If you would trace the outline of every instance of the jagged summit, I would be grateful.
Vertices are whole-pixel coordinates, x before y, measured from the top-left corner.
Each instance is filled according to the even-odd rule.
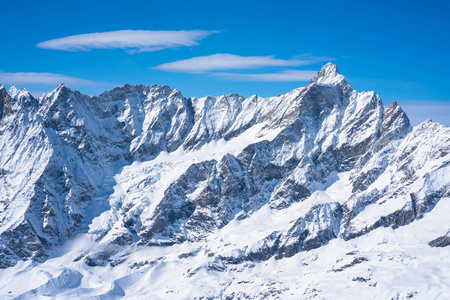
[[[337,65],[330,62],[329,62],[321,68],[316,77],[314,77],[311,81],[311,83],[333,84],[340,82],[340,81],[344,80],[344,77],[338,73],[338,69]]]
[[[318,77],[329,76],[336,76],[338,73],[338,67],[337,65],[330,62],[328,62],[328,63],[324,65],[318,73]]]
[[[55,90],[59,91],[64,89],[68,89],[65,85],[64,83],[60,83],[56,88]]]
[[[17,92],[18,90],[14,84],[9,88],[8,92],[11,93],[9,94]]]
[[[15,85],[13,85],[9,88],[8,93],[12,98],[27,97],[32,97],[30,93],[24,88],[20,89],[17,89]]]
[[[10,95],[10,96],[14,94],[17,94],[19,91],[14,84],[8,89],[7,93]]]
[[[437,266],[431,258],[442,253],[429,248],[445,246],[448,219],[450,180],[450,129],[427,122],[413,129],[405,113],[395,102],[386,108],[376,92],[356,92],[337,71],[338,66],[328,63],[309,84],[276,97],[264,98],[253,96],[245,98],[237,94],[186,100],[178,90],[165,86],[125,85],[96,96],[83,95],[62,85],[36,100],[30,96],[13,97],[0,87],[0,268],[10,270],[0,273],[0,293],[24,298],[43,295],[57,298],[90,297],[107,298],[151,296],[158,299],[185,293],[187,298],[207,296],[218,298],[272,298],[315,293],[328,299],[342,287],[359,285],[360,296],[390,298],[415,292],[425,296],[440,294],[442,287],[433,285],[423,290],[412,290],[430,277],[418,275],[413,287],[397,285],[398,269],[405,266],[431,274]],[[42,272],[46,274],[41,281],[21,287],[20,282]],[[444,248],[439,263],[450,268],[450,261]],[[204,287],[198,290],[189,288],[200,282]]]

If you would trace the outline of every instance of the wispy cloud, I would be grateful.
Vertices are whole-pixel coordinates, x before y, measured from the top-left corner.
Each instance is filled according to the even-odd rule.
[[[194,30],[188,31],[184,30],[176,31],[161,31],[139,30],[122,30],[108,32],[92,33],[76,35],[40,42],[36,46],[40,48],[57,50],[72,51],[88,51],[94,49],[125,49],[134,52],[139,52],[156,51],[169,48],[175,48],[183,46],[197,46],[199,41],[212,34],[218,31],[212,31]]]
[[[332,60],[330,57],[316,57],[308,55],[300,55],[288,60],[284,59],[278,59],[273,56],[242,56],[224,53],[226,54],[215,54],[207,56],[194,57],[189,59],[181,60],[163,64],[153,67],[155,69],[173,72],[200,73],[204,73],[210,71],[240,69],[254,69],[266,67],[289,67],[302,66]]]
[[[295,82],[308,81],[317,75],[317,71],[301,70],[285,70],[280,72],[274,73],[252,74],[223,73],[213,73],[214,76],[220,77],[227,80],[246,81],[253,81],[276,82]]]
[[[0,72],[0,83],[7,84],[13,84],[22,85],[29,84],[52,85],[57,85],[63,83],[70,85],[83,86],[109,86],[113,84],[103,82],[97,82],[79,78],[69,76],[60,74],[48,73],[22,72],[16,72],[12,73],[8,72]]]

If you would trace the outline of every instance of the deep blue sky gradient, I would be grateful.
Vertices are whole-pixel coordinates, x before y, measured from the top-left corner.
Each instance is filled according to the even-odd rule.
[[[232,0],[223,1],[100,1],[0,1],[0,70],[4,72],[48,72],[115,84],[166,84],[178,89],[187,97],[224,94],[233,92],[248,95],[274,96],[306,84],[306,82],[250,82],[228,81],[205,74],[172,73],[150,68],[160,64],[193,57],[221,53],[229,53],[244,56],[260,56],[273,55],[281,59],[289,59],[296,55],[308,53],[312,55],[333,57],[341,72],[356,90],[376,90],[386,104],[396,100],[401,103],[409,100],[432,101],[449,101],[450,35],[450,3],[446,1],[239,1]],[[202,40],[198,46],[131,54],[121,49],[72,52],[36,48],[36,44],[43,41],[79,34],[119,30],[125,29],[144,30],[220,30],[219,34],[214,34]],[[74,86],[85,93],[97,94],[111,88],[107,86]],[[263,73],[280,71],[284,68],[265,68],[246,72],[253,73]],[[36,91],[49,91],[55,87],[38,85],[25,88]],[[290,69],[319,70],[322,63]]]

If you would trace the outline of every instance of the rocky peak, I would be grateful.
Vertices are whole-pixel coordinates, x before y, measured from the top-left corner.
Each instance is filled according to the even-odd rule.
[[[52,98],[56,100],[57,99],[66,98],[67,95],[71,92],[73,92],[67,87],[66,87],[64,83],[60,83],[52,92],[49,93],[53,96]]]
[[[390,127],[394,124],[409,128],[411,127],[410,122],[408,117],[402,108],[395,100],[394,102],[389,105],[386,109],[384,115],[383,126],[386,127]]]
[[[56,89],[59,90],[64,89],[66,87],[64,83],[60,83],[57,87]]]
[[[44,93],[40,98],[41,105],[45,106],[53,104],[54,102],[58,102],[64,100],[62,99],[67,100],[67,96],[72,91],[68,88],[62,83],[61,82],[53,91],[46,93]]]
[[[19,90],[13,84],[7,92],[3,85],[0,89],[0,97],[2,104],[0,104],[0,111],[4,110],[3,111],[3,116],[5,116],[13,111],[17,111],[23,109],[27,112],[30,108],[33,112],[37,107],[37,101],[27,90],[23,88]]]
[[[380,149],[387,145],[391,141],[405,137],[407,133],[411,131],[412,127],[410,123],[409,119],[406,114],[396,101],[395,101],[386,108],[384,113],[382,122],[379,131],[380,138],[376,145],[375,150]]]
[[[12,96],[13,97],[15,97],[13,96],[19,92],[19,91],[14,84],[9,88],[8,93],[8,94]]]
[[[20,89],[21,90],[17,89],[15,85],[12,85],[8,91],[8,93],[14,100],[19,101],[21,97],[22,98],[25,98],[32,97],[30,93],[24,88]]]
[[[314,83],[329,84],[336,84],[344,80],[344,77],[338,73],[338,69],[337,65],[333,64],[334,63],[329,62],[321,68],[316,77],[315,77],[311,80],[310,84]]]
[[[150,86],[149,93],[153,95],[152,96],[156,98],[158,97],[165,96],[169,96],[173,91],[170,86],[166,85],[157,85],[155,84]]]

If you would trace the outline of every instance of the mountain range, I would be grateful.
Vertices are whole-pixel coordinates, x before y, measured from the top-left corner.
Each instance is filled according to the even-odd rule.
[[[413,128],[406,114],[395,101],[386,107],[376,92],[356,92],[338,71],[336,65],[327,63],[307,85],[276,97],[262,98],[256,95],[246,98],[237,94],[186,99],[178,90],[165,86],[125,85],[96,96],[84,95],[61,84],[54,90],[35,99],[28,91],[0,86],[0,295],[5,299],[54,298],[112,299],[116,298],[177,299],[355,299],[425,299],[450,297],[450,197],[450,129],[428,120]]]

